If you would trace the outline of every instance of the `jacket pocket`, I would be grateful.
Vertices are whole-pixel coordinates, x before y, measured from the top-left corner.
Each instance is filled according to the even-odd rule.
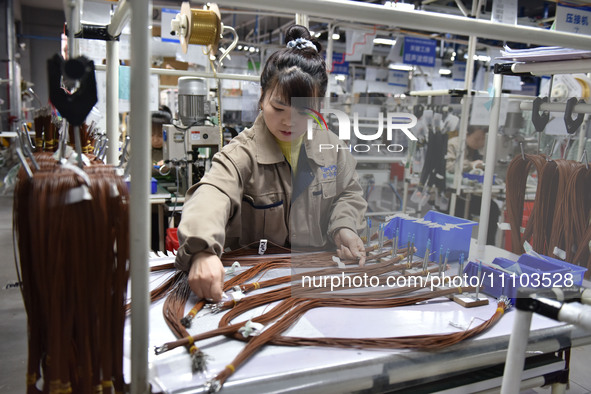
[[[307,225],[302,227],[307,229],[309,236],[308,241],[310,246],[318,247],[326,245],[327,239],[327,234],[328,226],[337,190],[335,181],[325,181],[317,184],[311,187],[308,197],[309,201],[307,212]]]
[[[242,205],[242,220],[241,243],[247,244],[265,239],[280,245],[284,245],[287,238],[287,226],[285,222],[285,205],[283,199],[273,198],[270,196],[266,196],[256,199],[250,196],[244,195]]]

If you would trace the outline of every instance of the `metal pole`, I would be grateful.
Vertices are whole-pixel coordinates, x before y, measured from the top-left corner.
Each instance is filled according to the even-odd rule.
[[[18,64],[16,60],[16,39],[14,17],[14,0],[7,0],[6,19],[7,41],[7,48],[9,64],[8,71],[9,75],[8,79],[9,85],[11,122],[14,122],[8,126],[12,129],[12,126],[17,124],[16,122],[21,119],[21,107],[20,86],[20,82],[18,79]]]
[[[503,379],[501,389],[501,394],[513,394],[519,392],[521,377],[524,368],[525,354],[528,341],[532,317],[533,312],[516,309],[515,313],[515,317],[512,334],[510,336],[506,362],[504,368]]]
[[[66,20],[68,24],[68,57],[72,59],[79,56],[80,52],[79,47],[79,43],[74,37],[76,33],[80,32],[81,28],[81,20],[80,15],[82,11],[83,5],[83,0],[68,0],[64,2],[65,6]]]
[[[309,16],[303,13],[296,13],[295,16],[295,23],[304,27],[309,28]]]
[[[465,82],[464,87],[466,94],[462,101],[460,120],[459,137],[459,149],[454,174],[454,187],[455,191],[451,196],[449,215],[455,215],[455,210],[457,197],[461,192],[461,184],[464,161],[465,143],[467,133],[469,113],[472,102],[472,97],[471,92],[474,67],[474,57],[476,48],[477,38],[475,35],[470,35],[468,45],[468,57],[466,63]],[[472,7],[472,14],[477,20],[479,16],[479,1],[474,1]],[[467,201],[466,208],[468,203]]]
[[[130,201],[130,257],[131,291],[131,394],[149,393],[148,376],[149,293],[149,275],[148,266],[149,254],[150,214],[149,198],[150,192],[150,144],[149,83],[150,49],[148,32],[152,10],[152,0],[131,0],[131,43],[130,116],[130,134],[133,151],[129,161],[131,178]]]
[[[511,70],[515,73],[523,73],[528,72],[534,75],[540,76],[543,75],[568,74],[575,73],[587,73],[591,65],[591,59],[580,59],[578,60],[570,60],[546,62],[515,63],[511,66]],[[548,63],[550,64],[543,64]]]
[[[333,57],[334,41],[332,37],[335,28],[335,24],[329,24],[328,28],[328,32],[326,52],[326,60],[325,60],[329,77],[332,72],[333,64]],[[330,88],[331,84],[329,83],[326,90],[325,97],[331,97],[331,90]]]
[[[484,179],[482,189],[482,199],[478,229],[477,248],[477,255],[483,258],[486,243],[488,228],[490,209],[492,194],[492,187],[495,163],[496,161],[496,145],[500,113],[502,89],[502,74],[495,74],[493,80],[494,97],[490,115],[489,132],[488,130],[486,157],[484,175]]]
[[[162,75],[189,76],[207,78],[225,79],[236,80],[251,81],[258,82],[261,78],[257,75],[234,74],[224,73],[220,73],[214,74],[213,72],[203,71],[198,71],[178,70],[168,69],[150,68],[149,71],[151,74]],[[95,65],[96,70],[106,70],[106,65]]]
[[[540,111],[563,112],[566,110],[566,103],[542,103],[540,106]],[[591,104],[576,104],[573,108],[573,113],[584,113],[588,114],[591,113]],[[520,109],[524,111],[531,111],[533,108],[533,101],[528,101],[526,102],[520,102]]]
[[[119,78],[119,42],[114,40],[106,42],[106,60],[107,64],[106,81],[106,125],[107,139],[109,146],[107,153],[107,164],[116,164],[118,160],[119,134],[119,106],[118,100]]]
[[[560,46],[571,48],[587,49],[591,47],[591,36],[549,30],[533,27],[497,23],[492,21],[431,12],[403,10],[376,4],[364,3],[346,0],[278,0],[271,2],[267,0],[251,0],[247,2],[240,0],[218,0],[219,5],[253,9],[263,9],[267,11],[274,11],[300,13],[305,13],[311,16],[325,17],[340,20],[350,20],[354,16],[356,22],[377,25],[393,26],[401,28],[419,28],[434,32],[443,32],[467,36],[471,35],[509,41],[514,41],[518,36],[520,42],[548,46]]]
[[[131,6],[129,2],[125,0],[121,0],[118,4],[117,8],[113,16],[111,17],[111,21],[107,29],[108,33],[113,37],[118,37],[121,33],[126,24],[128,23],[131,17]]]

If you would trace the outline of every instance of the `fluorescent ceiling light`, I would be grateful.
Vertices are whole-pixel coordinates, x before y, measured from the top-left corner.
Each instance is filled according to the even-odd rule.
[[[410,65],[402,64],[391,64],[387,67],[390,69],[395,70],[406,71],[410,71],[414,70],[414,66]]]
[[[373,41],[374,44],[390,45],[394,46],[396,44],[396,40],[392,39],[382,38],[374,38]]]
[[[443,69],[439,69],[439,74],[442,75],[448,75],[452,74],[452,71],[449,69],[445,69],[441,68]]]
[[[482,55],[474,55],[473,59],[477,61],[490,62],[491,58],[490,56]],[[467,59],[468,55],[469,54],[464,54],[464,59]]]
[[[415,4],[396,2],[388,1],[384,1],[384,6],[401,10],[407,10],[411,11],[415,9]]]
[[[338,33],[333,33],[332,35],[332,39],[335,40],[339,40],[340,38],[340,34]]]

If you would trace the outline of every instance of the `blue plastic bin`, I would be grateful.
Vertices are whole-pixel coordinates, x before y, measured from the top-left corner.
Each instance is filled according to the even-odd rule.
[[[509,273],[494,268],[488,265],[482,264],[481,281],[481,290],[483,293],[493,297],[498,298],[503,295],[507,296],[514,303],[518,286],[514,286]],[[467,278],[477,277],[479,264],[471,261],[464,267],[464,274],[466,274]],[[518,263],[504,258],[495,258],[492,263],[502,268],[512,272],[511,267]],[[476,282],[471,283],[468,278],[468,285],[472,284],[476,285]]]
[[[449,247],[450,252],[449,257],[449,262],[455,261],[459,261],[460,255],[463,254],[466,261],[468,258],[472,231],[472,227],[477,224],[476,222],[460,218],[434,211],[430,211],[425,215],[424,219],[433,222],[444,225],[453,225],[449,230],[441,227],[433,227],[431,237],[434,250],[439,251],[442,244],[444,255]],[[433,254],[432,258],[439,257]]]
[[[434,211],[429,211],[422,219],[399,216],[393,218],[385,227],[385,236],[392,239],[395,235],[398,228],[399,234],[398,248],[402,248],[408,246],[409,239],[414,236],[414,244],[417,249],[416,255],[420,257],[424,257],[429,239],[431,243],[429,260],[434,262],[439,260],[439,252],[441,249],[444,258],[446,251],[450,251],[448,262],[458,261],[462,253],[467,260],[469,254],[470,242],[472,227],[476,222],[470,221]]]
[[[565,283],[565,274],[573,274],[573,285],[581,285],[584,273],[586,269],[545,256],[541,259],[528,254],[524,254],[519,257],[517,262],[503,258],[495,258],[492,263],[502,268],[500,269],[483,264],[481,273],[482,283],[481,289],[483,293],[497,298],[504,294],[514,302],[519,287],[540,288],[562,287],[571,283]],[[478,264],[470,261],[465,267],[464,272],[468,278],[477,276],[478,270]]]
[[[558,286],[563,286],[565,277],[564,274],[569,273],[573,274],[572,279],[575,285],[582,285],[584,273],[588,270],[586,268],[578,266],[544,255],[540,255],[541,258],[528,254],[524,254],[519,257],[518,262],[521,265],[527,265],[533,269],[537,269],[539,273],[547,272],[557,275],[551,275],[552,283]]]
[[[157,192],[157,181],[153,176],[151,179],[151,194],[156,194]],[[125,181],[125,182],[127,186],[128,190],[130,190],[130,182],[129,180]]]
[[[465,172],[463,173],[463,177],[467,179],[476,181],[480,183],[483,183],[484,179],[484,174],[478,175],[480,174],[472,174]],[[494,183],[496,179],[496,175],[493,175],[493,183]]]

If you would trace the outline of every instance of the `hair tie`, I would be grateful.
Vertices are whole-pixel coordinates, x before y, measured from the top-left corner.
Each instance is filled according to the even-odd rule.
[[[289,48],[296,48],[301,50],[307,48],[313,48],[316,52],[318,51],[316,47],[313,42],[304,38],[297,38],[297,39],[289,41],[287,44],[288,49]]]

